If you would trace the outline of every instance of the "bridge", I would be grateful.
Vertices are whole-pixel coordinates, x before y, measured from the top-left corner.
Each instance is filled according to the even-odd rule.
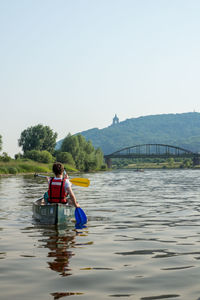
[[[107,165],[109,169],[112,165],[112,158],[149,158],[147,157],[154,158],[192,158],[193,162],[193,165],[197,165],[200,164],[200,154],[184,149],[183,148],[174,146],[162,144],[144,144],[140,145],[137,145],[129,147],[127,147],[112,153],[104,156]]]

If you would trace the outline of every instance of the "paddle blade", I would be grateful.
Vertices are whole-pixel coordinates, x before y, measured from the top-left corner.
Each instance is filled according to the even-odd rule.
[[[84,211],[79,207],[78,206],[75,210],[75,215],[76,223],[79,224],[83,224],[87,223],[87,217]]]
[[[87,228],[87,226],[83,224],[80,224],[76,223],[75,226],[76,229],[82,229]]]
[[[86,187],[88,187],[90,184],[90,180],[86,178],[73,178],[69,180],[71,181],[70,182],[75,185]]]

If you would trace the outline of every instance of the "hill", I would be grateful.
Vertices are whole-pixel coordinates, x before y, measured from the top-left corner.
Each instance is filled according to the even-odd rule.
[[[139,144],[158,143],[178,146],[196,152],[200,152],[200,113],[194,112],[189,113],[175,114],[166,114],[145,116],[141,117],[128,119],[126,120],[102,129],[94,128],[86,131],[80,132],[87,140],[91,140],[95,148],[99,147],[103,150],[104,154],[109,154],[122,148],[133,146]]]

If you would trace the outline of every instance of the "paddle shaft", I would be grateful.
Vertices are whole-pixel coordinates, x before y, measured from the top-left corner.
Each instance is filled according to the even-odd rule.
[[[90,183],[89,179],[85,178],[71,178],[73,179],[69,179],[72,184],[85,187],[88,187]],[[48,179],[48,176],[41,175],[39,174],[35,174],[35,177],[40,177]]]
[[[37,174],[33,175],[36,177],[48,178],[48,177],[43,175]]]

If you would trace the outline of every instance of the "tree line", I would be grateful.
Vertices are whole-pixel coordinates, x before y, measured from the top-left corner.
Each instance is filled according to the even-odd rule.
[[[105,169],[106,167],[104,160],[103,154],[100,148],[95,149],[91,141],[87,141],[81,134],[75,135],[68,134],[64,139],[61,146],[59,150],[55,150],[56,144],[57,133],[52,130],[49,126],[44,126],[41,124],[37,124],[39,125],[29,127],[22,132],[18,141],[18,145],[22,148],[23,154],[19,153],[15,155],[15,159],[30,159],[38,162],[45,163],[49,163],[53,162],[58,161],[62,163],[67,164],[81,171],[89,171]],[[0,159],[4,161],[9,161],[9,156],[4,152]],[[2,138],[0,135],[0,150],[2,150]]]

